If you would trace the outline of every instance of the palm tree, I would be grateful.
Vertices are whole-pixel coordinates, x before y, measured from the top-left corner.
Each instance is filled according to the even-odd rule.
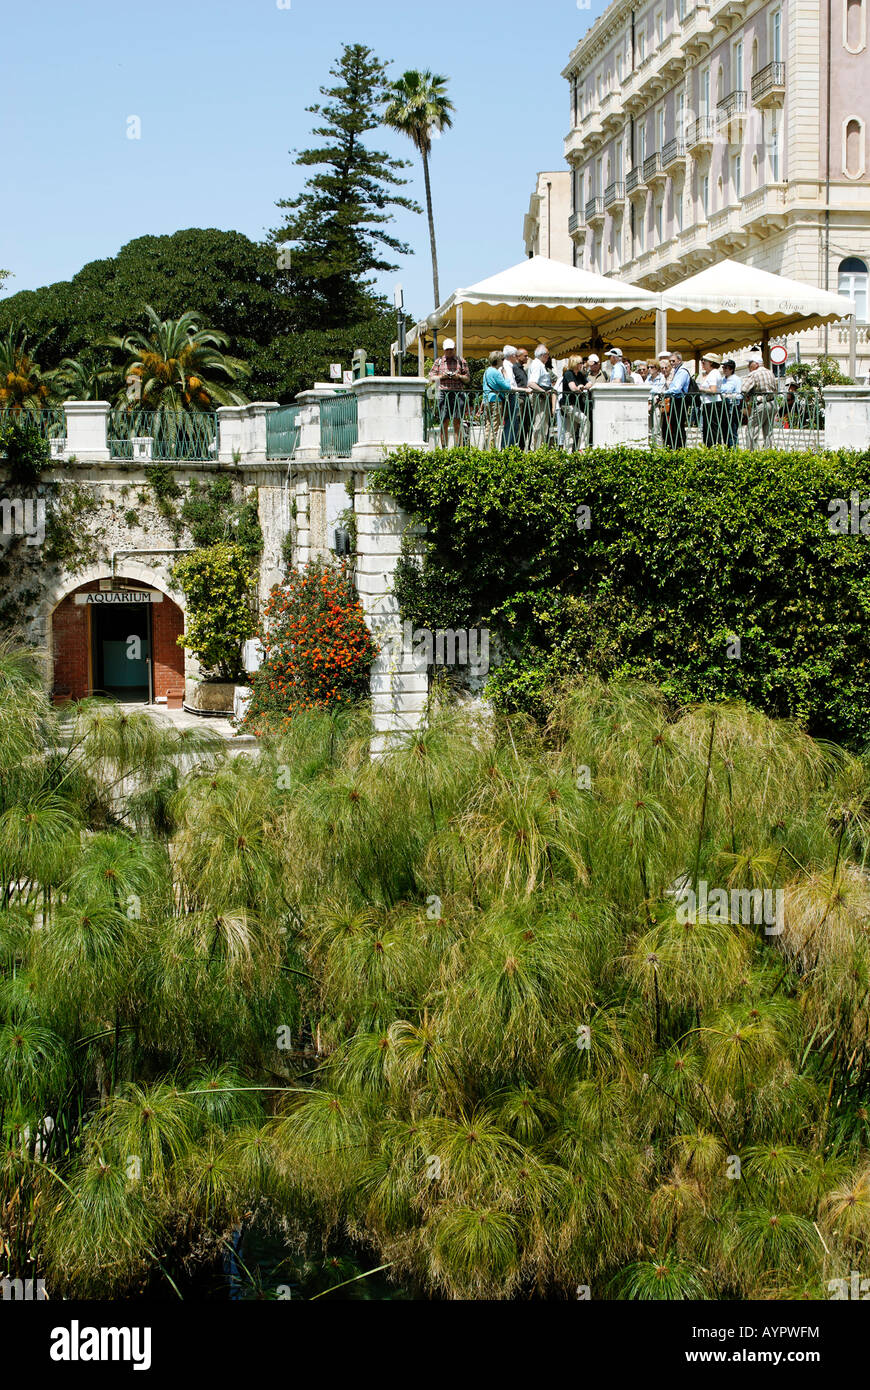
[[[446,77],[426,71],[411,70],[404,73],[391,87],[384,119],[388,126],[408,136],[422,157],[431,248],[435,309],[440,305],[440,297],[436,241],[429,168],[433,131],[440,132],[451,127],[454,106],[446,94]]]
[[[189,310],[177,320],[162,321],[151,305],[145,305],[150,327],[148,334],[137,332],[107,339],[107,344],[127,354],[126,375],[141,387],[140,405],[145,409],[168,411],[212,410],[216,404],[227,406],[245,404],[248,400],[242,392],[215,378],[215,374],[232,384],[248,373],[248,367],[242,360],[227,355],[223,350],[229,343],[229,337],[219,330],[201,326],[197,315]]]
[[[106,387],[117,381],[119,374],[118,368],[106,364],[101,365],[91,357],[64,358],[50,374],[50,380],[55,397],[67,400],[106,400]]]
[[[5,336],[0,338],[0,410],[11,410],[15,412],[41,409],[48,403],[49,387],[36,361],[28,350],[28,339],[24,329],[11,326]]]

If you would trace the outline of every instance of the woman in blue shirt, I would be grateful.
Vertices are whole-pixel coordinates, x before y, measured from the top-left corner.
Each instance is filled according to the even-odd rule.
[[[483,393],[485,420],[485,439],[486,447],[495,446],[502,421],[502,402],[510,395],[511,387],[501,369],[505,358],[502,353],[493,351],[489,357],[489,364],[484,373],[483,382]]]

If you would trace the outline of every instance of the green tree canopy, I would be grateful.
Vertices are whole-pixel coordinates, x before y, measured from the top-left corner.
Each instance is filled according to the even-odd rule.
[[[392,219],[392,207],[420,212],[415,201],[392,191],[408,182],[399,174],[409,163],[368,147],[363,136],[381,125],[380,110],[387,98],[387,65],[362,44],[345,45],[332,73],[338,85],[320,88],[327,104],[307,108],[322,121],[312,132],[325,143],[296,153],[296,164],[317,169],[298,196],[277,203],[287,214],[283,225],[273,233],[276,244],[294,242],[289,282],[299,308],[297,326],[335,328],[358,322],[369,307],[366,277],[373,272],[397,269],[386,253],[409,255],[412,249],[384,230]]]

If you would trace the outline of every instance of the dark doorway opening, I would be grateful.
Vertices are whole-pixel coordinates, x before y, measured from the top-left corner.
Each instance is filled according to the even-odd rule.
[[[150,703],[151,697],[152,614],[150,604],[95,605],[91,606],[94,693],[110,695],[126,703]]]

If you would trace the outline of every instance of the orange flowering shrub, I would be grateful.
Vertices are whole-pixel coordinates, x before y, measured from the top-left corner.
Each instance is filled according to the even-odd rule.
[[[378,650],[366,625],[358,597],[347,564],[338,561],[328,562],[317,560],[304,568],[291,570],[285,582],[273,588],[264,609],[260,640],[264,649],[264,661],[252,681],[253,694],[244,723],[256,733],[285,726],[300,710],[340,708],[368,695],[370,668]]]

